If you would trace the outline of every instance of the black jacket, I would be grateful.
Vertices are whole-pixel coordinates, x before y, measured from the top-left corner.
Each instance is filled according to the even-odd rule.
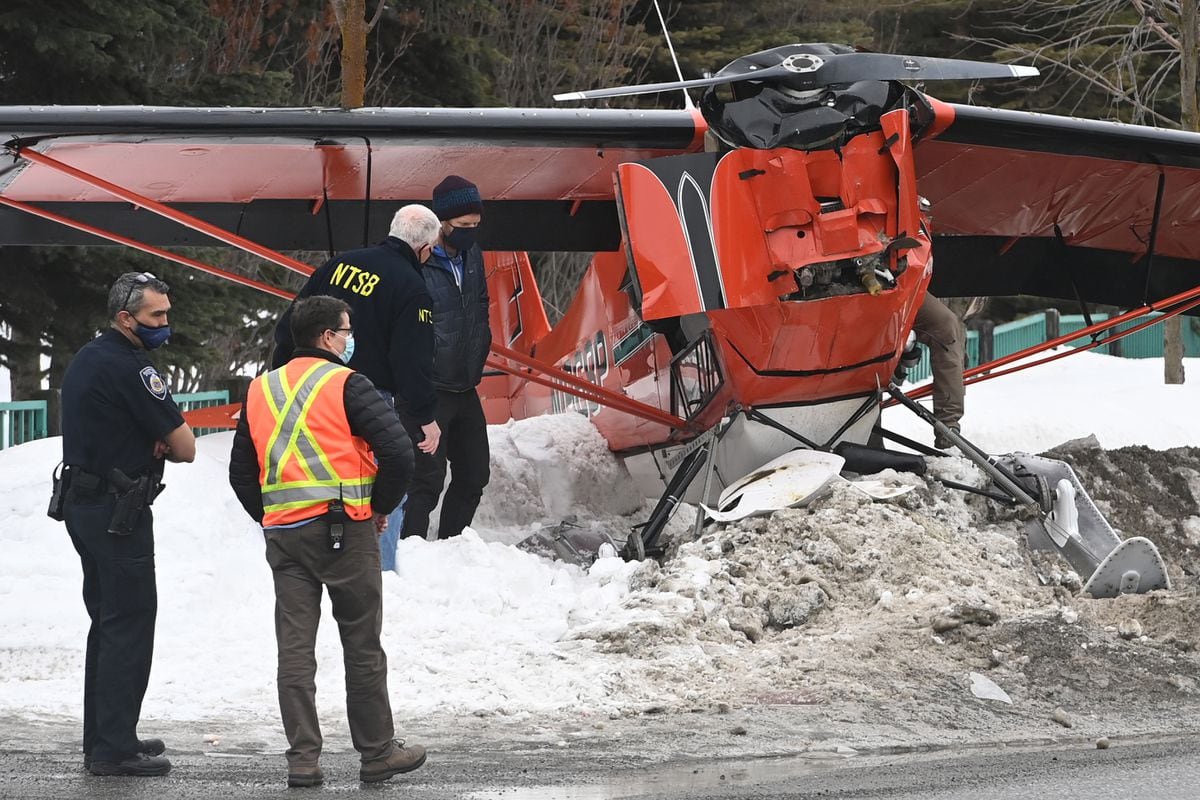
[[[349,366],[367,377],[375,386],[396,396],[397,406],[423,426],[434,419],[436,398],[433,383],[434,338],[433,305],[414,253],[408,245],[398,238],[388,237],[382,244],[344,253],[332,259],[311,275],[298,294],[298,299],[318,294],[334,296],[349,303],[356,348]],[[292,358],[294,346],[290,331],[290,308],[280,319],[275,332],[276,347],[271,368],[278,368]]]
[[[348,377],[344,390],[344,404],[351,432],[370,446],[378,463],[378,471],[372,491],[371,504],[373,513],[389,513],[395,509],[407,491],[413,477],[414,455],[411,441],[393,410],[366,376],[356,373]],[[264,514],[261,491],[259,460],[243,404],[243,408],[235,434],[229,465],[229,480],[235,494],[249,515],[261,524]],[[295,357],[318,357],[340,364],[336,356],[324,350],[303,348],[295,351]]]
[[[474,245],[464,256],[462,284],[460,289],[451,270],[436,252],[424,266],[421,273],[433,301],[436,348],[434,372],[434,384],[439,390],[466,391],[478,386],[491,343],[487,282],[480,248]]]

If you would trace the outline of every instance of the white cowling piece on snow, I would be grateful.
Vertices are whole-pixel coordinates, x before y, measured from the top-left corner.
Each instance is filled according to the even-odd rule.
[[[748,475],[730,485],[721,495],[716,509],[702,506],[709,517],[718,522],[729,522],[782,509],[806,505],[821,494],[839,474],[845,463],[841,456],[820,451],[797,449],[768,462]]]

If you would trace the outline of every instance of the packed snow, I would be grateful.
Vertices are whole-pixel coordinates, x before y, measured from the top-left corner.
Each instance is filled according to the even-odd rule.
[[[1078,584],[1064,563],[1028,559],[1020,543],[1021,523],[1013,514],[914,476],[886,474],[884,478],[918,487],[895,502],[879,503],[841,485],[812,506],[726,526],[710,525],[691,542],[692,510],[680,510],[670,529],[675,543],[663,565],[602,558],[587,570],[513,548],[514,543],[571,515],[620,539],[650,508],[592,426],[577,415],[559,415],[491,427],[492,479],[472,530],[449,542],[401,541],[396,572],[385,574],[385,640],[394,713],[399,720],[470,715],[521,719],[563,713],[603,719],[658,709],[703,709],[727,704],[800,703],[888,698],[924,709],[928,692],[968,669],[988,674],[1019,702],[1036,695],[1039,633],[1054,628],[1044,647],[1061,647],[1063,625],[1093,618],[1097,638],[1140,598],[1106,604],[1069,597]],[[202,437],[195,464],[168,466],[165,492],[155,505],[159,606],[154,667],[142,718],[168,720],[238,719],[261,726],[268,741],[278,743],[272,584],[260,530],[244,515],[226,482],[230,433]],[[24,717],[79,716],[87,619],[80,598],[80,566],[63,526],[45,517],[50,472],[60,457],[60,440],[49,438],[0,453],[0,709]],[[1004,377],[969,389],[964,433],[993,452],[1042,450],[1093,433],[1104,446],[1200,447],[1200,358],[1188,361],[1191,384],[1162,386],[1162,362],[1082,354],[1055,368]],[[345,730],[341,651],[328,613],[318,640],[318,704],[328,733]],[[1191,500],[1170,514],[1177,560],[1191,558],[1200,546],[1199,477]],[[972,639],[956,650],[945,643],[981,615],[1000,622],[987,645]],[[933,473],[982,486],[983,478],[967,461],[949,458],[931,461]],[[903,408],[885,411],[885,425],[915,438],[930,438]],[[1187,625],[1195,602],[1180,610],[1144,609],[1142,622]],[[1186,685],[1186,667],[1155,655],[1163,681]],[[1192,563],[1172,566],[1175,579],[1196,574]],[[931,634],[930,621],[941,618],[946,634]]]

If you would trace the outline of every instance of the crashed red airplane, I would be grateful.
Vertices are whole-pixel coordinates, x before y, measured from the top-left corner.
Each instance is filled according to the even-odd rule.
[[[216,109],[93,107],[0,107],[0,133],[12,162],[0,168],[0,245],[121,243],[284,298],[286,291],[163,249],[170,246],[229,244],[306,275],[313,269],[278,250],[343,250],[381,239],[397,204],[424,201],[445,174],[471,175],[485,198],[484,228],[495,343],[483,391],[491,422],[562,410],[585,412],[661,506],[626,549],[631,556],[654,551],[665,517],[681,498],[715,500],[741,477],[797,446],[868,463],[884,394],[940,425],[895,387],[917,309],[927,288],[941,296],[1031,294],[1128,307],[1132,311],[970,372],[969,380],[1026,367],[1006,365],[1083,335],[1099,344],[1149,325],[1149,312],[1188,313],[1200,303],[1200,134],[941,103],[905,82],[1016,78],[1037,71],[1008,65],[858,52],[838,45],[787,45],[738,59],[710,78],[566,95],[571,100],[704,87],[699,111],[516,109]],[[941,430],[995,481],[995,498],[1029,507],[1036,522],[1035,542],[1062,552],[1098,597],[1167,585],[1160,557],[1146,539],[1119,540],[1067,465],[1024,456],[993,458],[945,428]],[[567,315],[551,330],[524,250],[596,252]],[[229,424],[231,408],[195,415],[203,426]]]

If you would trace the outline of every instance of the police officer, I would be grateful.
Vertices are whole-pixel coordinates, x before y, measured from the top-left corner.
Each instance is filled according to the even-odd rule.
[[[426,759],[424,747],[395,741],[387,684],[387,660],[380,641],[382,622],[382,582],[378,536],[411,480],[413,459],[411,443],[394,411],[365,376],[343,366],[353,361],[357,341],[345,301],[318,295],[296,301],[288,322],[297,349],[288,364],[257,378],[250,387],[234,440],[229,469],[230,483],[247,513],[262,524],[275,585],[279,701],[288,745],[288,786],[317,786],[324,781],[319,762],[323,743],[315,702],[315,641],[321,614],[322,589],[327,589],[344,650],[347,713],[352,740],[361,757],[360,780],[374,783],[420,767]]]
[[[195,457],[195,438],[146,352],[160,347],[170,337],[168,285],[148,272],[122,274],[110,289],[108,300],[110,328],[82,348],[68,365],[62,388],[63,458],[67,487],[61,514],[83,567],[83,597],[91,622],[86,646],[83,745],[85,767],[96,775],[165,775],[171,767],[160,739],[138,740],[136,731],[150,672],[157,605],[151,503],[159,490],[164,459],[190,463]]]

